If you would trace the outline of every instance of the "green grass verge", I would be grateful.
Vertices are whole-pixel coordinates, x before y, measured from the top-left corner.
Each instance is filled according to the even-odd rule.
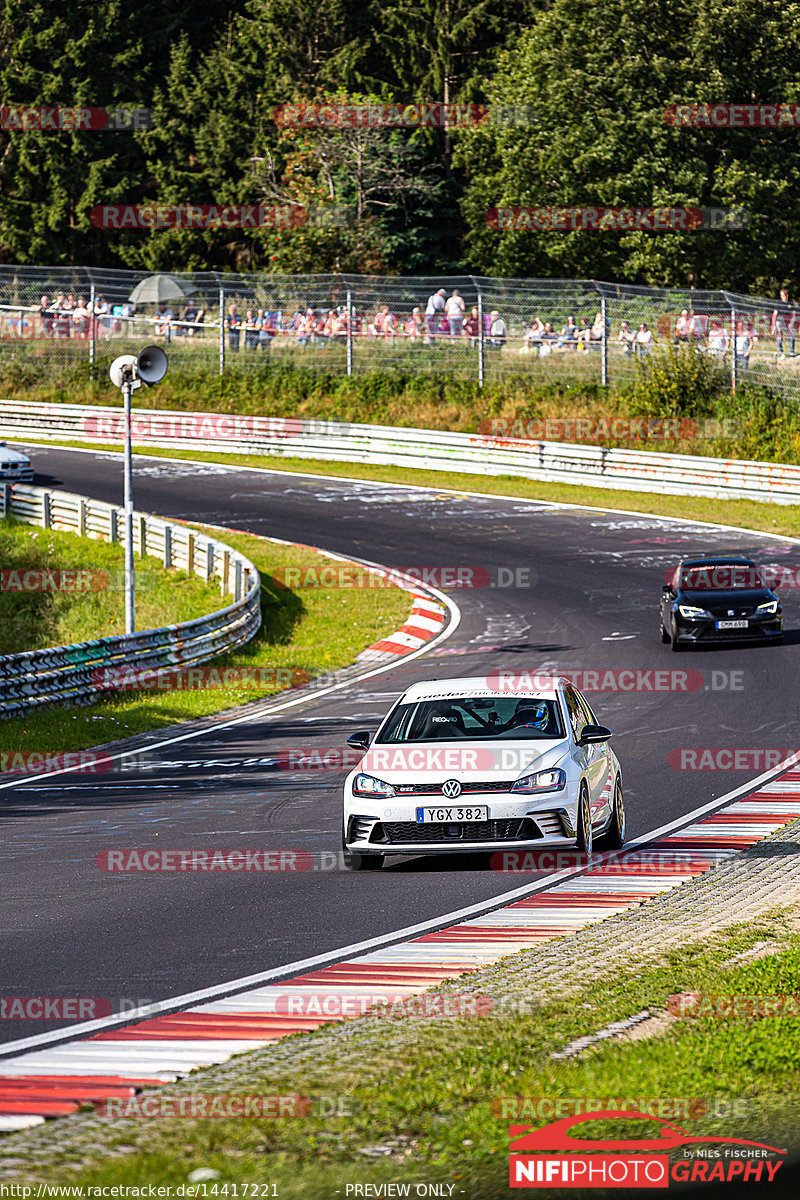
[[[263,673],[255,681],[228,686],[189,687],[181,690],[125,691],[85,708],[32,713],[5,720],[0,725],[4,752],[30,751],[54,754],[79,750],[202,716],[281,691],[291,671],[293,679],[317,676],[348,665],[368,645],[401,626],[410,608],[409,594],[396,587],[342,589],[310,588],[294,591],[281,586],[276,579],[285,568],[318,569],[325,561],[314,550],[275,544],[256,536],[224,533],[225,542],[244,553],[261,572],[262,628],[248,645],[207,665],[222,672],[232,668],[257,669]],[[136,605],[156,606],[152,625],[164,624],[157,606],[158,594],[149,600],[140,590]],[[212,602],[201,607],[197,616],[221,606],[219,592],[211,592]],[[92,562],[100,544],[93,542],[85,553]]]
[[[377,1185],[395,1181],[455,1184],[455,1196],[513,1195],[507,1185],[508,1123],[547,1124],[547,1117],[503,1117],[502,1098],[658,1100],[679,1105],[675,1122],[693,1134],[741,1137],[797,1150],[800,1019],[680,1016],[645,1042],[617,1040],[599,1043],[577,1059],[556,1061],[550,1055],[572,1040],[644,1009],[666,1010],[670,994],[687,990],[715,994],[773,995],[800,991],[800,935],[788,915],[775,912],[746,927],[742,926],[610,974],[600,967],[592,983],[543,997],[534,1012],[499,1019],[489,1015],[466,1020],[391,1018],[374,1022],[362,1045],[351,1021],[351,1054],[334,1056],[319,1033],[298,1035],[312,1052],[296,1059],[294,1069],[259,1064],[258,1052],[237,1059],[236,1085],[224,1088],[226,1094],[324,1096],[341,1105],[346,1115],[288,1120],[128,1120],[109,1125],[100,1145],[75,1147],[68,1179],[84,1185],[181,1184],[194,1169],[205,1167],[219,1172],[219,1183],[275,1183],[279,1197],[333,1197],[349,1183]],[[603,1121],[590,1136],[657,1136],[657,1127]],[[63,1153],[55,1148],[52,1164],[35,1170],[35,1178],[63,1180],[70,1153],[67,1137]],[[779,952],[748,964],[732,966],[729,959],[767,938]],[[191,1079],[202,1096],[221,1091],[200,1071]],[[364,1151],[379,1146],[390,1148],[388,1156],[370,1157]],[[530,988],[536,990],[535,955],[532,951]],[[121,1144],[127,1147],[124,1157],[106,1157]]]
[[[0,654],[11,654],[53,645],[63,645],[124,633],[124,553],[121,545],[91,540],[70,533],[32,527],[10,517],[0,519],[0,563],[4,572],[0,600]],[[148,557],[136,563],[139,576],[137,619],[139,628],[145,629],[200,617],[222,606],[218,589],[183,571],[167,571],[157,558]],[[41,584],[51,590],[31,591]]]

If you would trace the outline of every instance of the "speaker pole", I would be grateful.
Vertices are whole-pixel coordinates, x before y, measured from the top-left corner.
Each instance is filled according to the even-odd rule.
[[[125,588],[125,625],[127,634],[135,633],[135,587],[133,541],[132,457],[131,424],[131,406],[132,382],[128,379],[122,385],[124,408],[125,442],[124,447],[124,522]]]

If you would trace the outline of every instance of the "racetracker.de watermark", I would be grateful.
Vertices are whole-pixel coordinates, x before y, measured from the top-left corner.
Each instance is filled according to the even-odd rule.
[[[503,1120],[551,1120],[609,1110],[638,1113],[662,1120],[692,1120],[706,1117],[743,1119],[752,1115],[755,1108],[751,1099],[717,1095],[705,1097],[609,1097],[604,1098],[553,1096],[518,1096],[496,1097],[490,1101],[490,1112],[493,1117]]]
[[[745,771],[758,773],[777,767],[781,764],[793,766],[800,762],[800,750],[791,748],[703,747],[678,747],[669,752],[668,764],[673,770],[684,771]]]
[[[441,564],[391,566],[384,571],[378,571],[351,563],[327,563],[325,564],[278,568],[273,577],[278,583],[292,590],[317,589],[369,590],[407,585],[408,581],[445,590],[497,588],[529,588],[538,581],[538,573],[532,567]],[[414,618],[410,616],[409,623],[413,624]]]
[[[231,1119],[293,1119],[306,1117],[350,1117],[358,1111],[358,1102],[348,1096],[322,1096],[314,1097],[291,1094],[256,1095],[204,1094],[195,1093],[176,1095],[159,1091],[141,1095],[111,1098],[94,1102],[95,1115],[109,1119]]]
[[[484,220],[487,227],[499,231],[607,232],[626,233],[637,231],[665,233],[705,231],[724,232],[748,228],[751,220],[750,215],[742,208],[653,207],[594,207],[511,206],[490,208]]]
[[[3,995],[0,999],[0,1020],[57,1020],[84,1021],[111,1015],[113,1010],[111,1002],[107,999],[98,997],[34,996],[16,997]]]
[[[57,771],[93,774],[103,773],[112,770],[114,764],[110,756],[94,751],[80,751],[64,753],[55,753],[47,751],[2,751],[0,755],[0,773],[20,775],[39,775]]]
[[[668,1010],[676,1016],[727,1018],[800,1018],[800,993],[760,994],[727,994],[686,992],[671,995],[668,999]]]
[[[695,103],[691,104],[671,104],[664,109],[664,120],[667,125],[679,128],[800,128],[800,105],[792,104]]]
[[[542,849],[538,850],[505,850],[492,853],[489,865],[494,872],[508,874],[547,874],[562,870],[591,869],[592,875],[603,874],[611,876],[664,875],[677,875],[696,874],[711,865],[700,853],[676,850],[647,850],[613,853],[602,858],[575,850]]]
[[[134,873],[145,874],[168,873],[272,873],[329,872],[346,870],[345,853],[340,850],[314,851],[255,847],[257,848],[166,849],[138,848],[110,849],[98,852],[94,858],[96,868],[107,873]]]
[[[551,671],[498,669],[484,677],[487,688],[502,693],[530,692],[537,693],[555,688],[560,680],[566,679],[581,692],[591,693],[606,692],[639,693],[686,693],[704,691],[744,691],[744,669],[720,669],[704,671],[693,668],[589,668],[581,669],[569,668],[555,669]]]
[[[4,106],[0,109],[0,130],[12,132],[69,132],[134,131],[150,129],[153,125],[151,109],[139,107],[86,107],[41,105],[12,107]]]
[[[413,129],[426,128],[517,127],[537,124],[535,109],[531,106],[520,104],[493,105],[428,103],[358,104],[333,103],[321,104],[287,104],[272,108],[272,120],[280,127],[341,129],[356,128],[408,128]]]
[[[145,691],[168,692],[218,689],[227,690],[247,690],[282,689],[300,687],[309,681],[309,673],[298,668],[258,667],[237,667],[221,668],[206,665],[177,669],[141,669],[123,666],[98,667],[91,673],[91,684],[95,691]]]
[[[298,205],[261,206],[257,205],[194,204],[115,204],[94,206],[90,211],[90,220],[95,227],[106,229],[140,229],[145,230],[178,228],[191,229],[291,229],[308,227],[331,228],[346,227],[353,222],[353,210],[342,206],[334,206],[327,208],[308,208]]]
[[[479,432],[487,437],[529,441],[556,441],[601,442],[611,440],[668,441],[731,438],[738,436],[740,423],[735,419],[701,419],[605,418],[565,417],[527,420],[518,419],[488,418],[479,423]]]

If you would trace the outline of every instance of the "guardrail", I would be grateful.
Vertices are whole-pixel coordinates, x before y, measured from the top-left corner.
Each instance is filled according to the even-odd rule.
[[[260,628],[260,576],[254,565],[237,551],[206,535],[147,514],[134,513],[134,551],[159,557],[166,567],[178,567],[205,580],[219,579],[222,594],[232,593],[233,603],[206,616],[162,628],[0,657],[0,719],[49,705],[88,702],[100,693],[131,686],[142,671],[172,670],[206,661],[248,642]],[[125,510],[80,495],[19,484],[0,484],[0,516],[11,515],[26,523],[112,541],[120,541]]]
[[[788,504],[800,503],[800,466],[751,461],[671,454],[544,441],[526,441],[473,434],[285,418],[137,409],[133,414],[132,437],[135,446],[367,463],[485,475],[509,475],[544,482],[560,482],[598,487],[722,498],[743,498]],[[95,406],[0,401],[0,437],[84,442],[109,445],[122,442],[123,420],[122,410]]]

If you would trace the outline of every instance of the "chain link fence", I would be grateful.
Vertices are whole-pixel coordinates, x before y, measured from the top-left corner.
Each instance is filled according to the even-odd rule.
[[[206,272],[162,275],[175,292],[161,304],[136,302],[130,298],[147,273],[79,267],[0,267],[0,374],[23,383],[63,386],[91,375],[116,355],[138,351],[148,341],[169,345],[172,368],[196,368],[202,373],[257,372],[268,362],[292,363],[342,376],[389,370],[415,375],[439,373],[480,383],[521,373],[543,382],[622,385],[633,378],[637,362],[663,347],[689,348],[716,361],[734,388],[744,378],[800,399],[800,305],[721,291],[645,287],[586,280],[516,280],[472,276],[446,277],[287,276]]]

